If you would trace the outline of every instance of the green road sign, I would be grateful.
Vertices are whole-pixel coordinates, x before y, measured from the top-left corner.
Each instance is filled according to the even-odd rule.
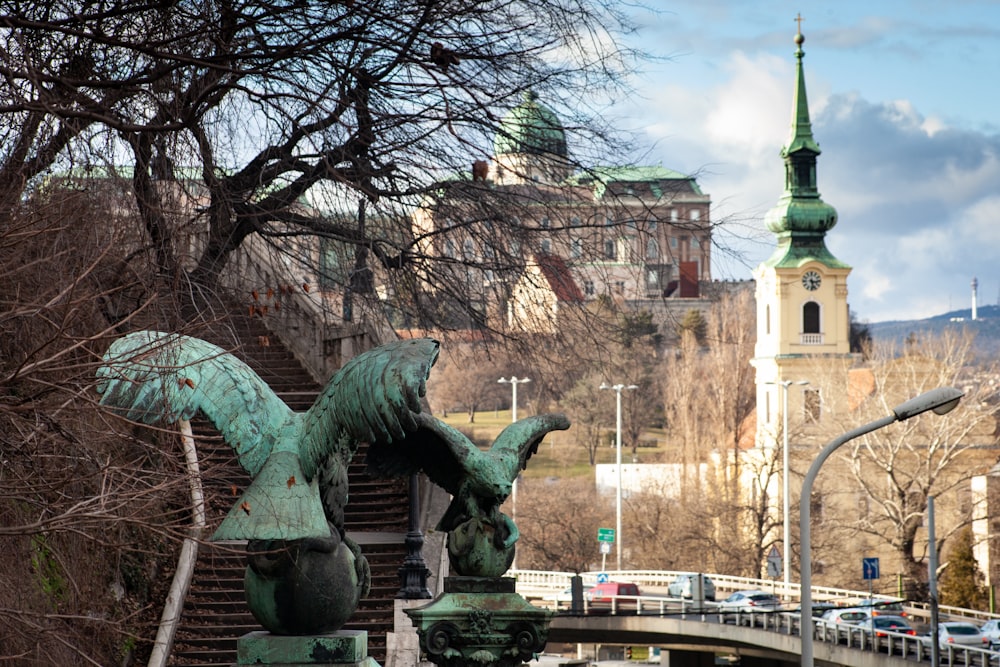
[[[598,528],[598,542],[615,542],[615,529],[607,528]]]

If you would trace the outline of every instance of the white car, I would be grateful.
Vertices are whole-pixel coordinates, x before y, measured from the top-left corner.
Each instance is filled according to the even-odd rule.
[[[990,640],[981,631],[979,627],[969,622],[941,622],[938,627],[938,633],[939,645],[943,648],[950,646],[959,646],[984,648],[989,648]]]
[[[872,616],[869,609],[853,607],[848,608],[837,608],[828,610],[821,616],[820,621],[824,624],[835,627],[843,625],[857,625],[867,622]]]
[[[668,596],[689,599],[693,599],[693,594],[698,584],[699,573],[680,573],[668,586]],[[715,601],[716,597],[714,583],[708,576],[700,575],[703,583],[704,595],[704,599],[710,601]]]
[[[1000,619],[994,619],[984,623],[980,628],[981,633],[989,639],[991,650],[1000,650]]]
[[[572,587],[569,587],[558,593],[547,595],[542,598],[546,601],[563,602],[572,602]],[[584,585],[583,588],[583,592],[581,600],[586,598],[586,594],[593,586]]]

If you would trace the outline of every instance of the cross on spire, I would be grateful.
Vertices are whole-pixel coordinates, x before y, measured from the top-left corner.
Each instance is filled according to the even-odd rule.
[[[797,15],[795,19],[792,19],[797,22],[798,26],[798,34],[801,34],[801,22],[806,19],[804,19],[799,12]]]

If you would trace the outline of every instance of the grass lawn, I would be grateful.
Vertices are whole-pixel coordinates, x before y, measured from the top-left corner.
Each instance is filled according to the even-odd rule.
[[[563,477],[593,477],[594,471],[589,462],[587,449],[578,442],[573,426],[567,431],[557,431],[549,433],[542,442],[537,453],[529,460],[527,468],[523,474],[527,478]],[[444,417],[438,414],[438,418],[461,431],[481,446],[488,446],[504,428],[511,423],[511,410],[476,412],[474,422],[470,423],[468,414],[464,412],[453,412]],[[656,441],[656,447],[639,447],[638,456],[641,462],[650,463],[661,461],[665,451],[665,435],[662,429],[650,429],[643,434],[643,441]],[[608,443],[597,450],[596,463],[615,463],[614,430],[613,426],[602,434],[602,441]],[[627,448],[622,451],[623,460],[629,462],[632,453]],[[519,410],[519,418],[529,416]]]

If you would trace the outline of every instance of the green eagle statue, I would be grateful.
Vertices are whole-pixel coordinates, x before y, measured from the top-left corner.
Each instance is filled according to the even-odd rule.
[[[249,366],[216,345],[190,336],[141,330],[114,341],[97,373],[100,402],[132,421],[169,424],[203,414],[236,452],[238,461],[253,479],[210,539],[215,540],[249,540],[245,588],[248,605],[261,625],[275,634],[310,634],[334,631],[344,624],[368,591],[371,573],[360,549],[344,532],[344,511],[348,498],[347,468],[361,442],[388,445],[402,440],[418,429],[417,419],[429,372],[440,349],[436,340],[422,339],[388,343],[353,358],[335,374],[307,412],[293,412]]]

